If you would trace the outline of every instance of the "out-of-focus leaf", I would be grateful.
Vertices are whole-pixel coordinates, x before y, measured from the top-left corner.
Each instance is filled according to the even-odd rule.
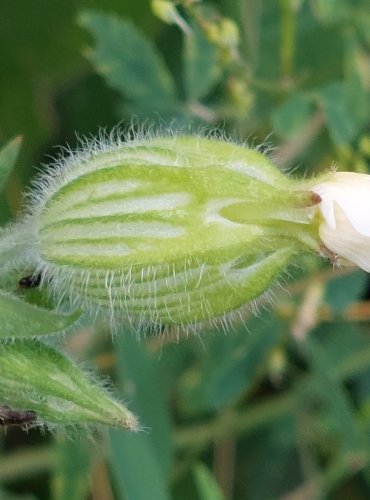
[[[234,494],[234,498],[253,499],[271,499],[284,498],[285,494],[294,490],[302,483],[302,471],[296,447],[297,434],[296,433],[297,425],[295,413],[290,412],[287,416],[275,418],[268,426],[258,429],[247,438],[240,440],[240,448],[244,450],[241,460],[244,464],[243,474],[237,475]]]
[[[221,491],[219,487],[215,478],[204,464],[198,462],[193,468],[193,472],[194,480],[199,500],[223,500],[224,496]]]
[[[55,0],[51,2],[39,0],[35,3],[28,0],[19,0],[16,5],[12,2],[0,1],[0,19],[7,20],[1,24],[0,37],[0,55],[1,67],[0,90],[0,112],[1,122],[0,141],[19,133],[24,134],[25,142],[17,169],[21,183],[27,182],[33,168],[40,161],[40,155],[50,153],[48,145],[56,144],[75,143],[75,131],[80,135],[96,134],[99,126],[110,128],[117,123],[117,114],[113,116],[113,111],[117,109],[117,103],[113,106],[106,90],[100,91],[105,82],[100,82],[99,88],[90,86],[88,91],[84,92],[85,64],[81,56],[81,50],[86,40],[86,34],[76,27],[75,21],[80,9],[84,6],[96,6],[129,18],[136,22],[149,35],[153,35],[158,29],[148,6],[148,0],[123,1],[119,0],[79,0],[75,1]],[[75,122],[60,99],[61,93],[68,92],[74,88],[80,94],[79,105],[81,109],[79,119]],[[19,193],[14,187],[10,197],[18,197]],[[0,214],[4,210],[0,205]]]
[[[320,92],[321,97],[329,131],[334,142],[338,144],[346,143],[351,141],[355,135],[356,132],[354,128],[352,119],[350,115],[350,110],[347,104],[345,90],[341,83],[335,83],[329,85]]]
[[[76,440],[72,440],[68,437],[60,435],[55,444],[55,449],[56,463],[53,476],[53,500],[80,500],[87,497],[89,489],[89,480],[91,463],[93,458],[93,446],[92,441],[87,441],[86,436],[80,435]]]
[[[311,377],[314,382],[313,391],[319,395],[332,427],[334,433],[338,440],[339,448],[338,453],[356,452],[367,447],[365,436],[362,436],[358,425],[356,421],[354,408],[350,403],[343,389],[336,379],[334,367],[330,364],[325,352],[314,338],[310,337],[306,342],[306,346],[312,368]]]
[[[328,26],[316,21],[308,2],[305,2],[299,11],[293,8],[295,29],[294,50],[295,75],[304,76],[305,88],[314,88],[335,80],[341,78],[343,74],[344,47],[343,32],[336,26]],[[258,32],[258,37],[254,42],[258,51],[257,67],[259,76],[266,79],[271,83],[281,76],[280,58],[282,38],[281,23],[277,20],[281,20],[281,2],[271,1],[259,2],[259,8],[254,10],[259,13],[254,28]],[[276,106],[276,98],[270,102],[265,100],[270,98],[268,93],[260,95],[262,109],[267,106],[267,114],[271,119],[272,106]],[[285,37],[290,34],[284,33]]]
[[[118,337],[116,341],[118,356],[118,372],[123,388],[124,397],[129,399],[134,410],[140,417],[140,421],[143,427],[148,432],[131,439],[127,433],[121,433],[114,431],[110,432],[113,469],[116,475],[117,484],[125,498],[153,498],[164,499],[169,497],[166,486],[172,458],[172,453],[168,404],[163,389],[166,385],[161,379],[160,361],[157,356],[150,355],[146,350],[144,345],[139,343],[129,331]]]
[[[112,466],[117,486],[120,494],[119,498],[130,500],[152,498],[158,500],[169,500],[169,496],[160,463],[161,455],[156,454],[154,449],[151,444],[149,436],[145,434],[133,435],[117,431],[110,431],[110,445]]]
[[[206,345],[207,355],[201,357],[202,363],[201,367],[197,366],[195,371],[190,371],[184,379],[181,389],[183,410],[188,413],[222,408],[240,395],[249,391],[256,382],[257,378],[263,371],[270,353],[281,339],[285,331],[274,313],[270,312],[248,322],[248,331],[241,326],[237,334],[232,331],[226,336],[221,334],[207,339]]]
[[[361,35],[366,41],[368,43],[370,43],[370,32],[369,28],[370,24],[370,10],[369,5],[364,3],[362,7],[362,9],[357,10],[356,15],[354,18],[355,23],[358,30]]]
[[[188,99],[193,100],[198,100],[204,98],[212,89],[218,81],[221,75],[220,68],[217,62],[217,48],[209,42],[197,26],[193,24],[191,34],[185,37],[184,54],[184,78],[186,91]]]
[[[302,391],[302,397],[307,401],[313,401],[316,409],[314,417],[314,425],[319,431],[316,445],[321,448],[322,453],[327,454],[330,448],[330,458],[322,476],[320,492],[323,498],[328,498],[334,487],[366,465],[369,461],[368,437],[363,426],[360,426],[356,410],[343,386],[338,381],[338,375],[343,369],[336,369],[336,362],[335,355],[329,354],[333,358],[329,360],[328,349],[324,350],[315,337],[311,336],[305,343],[305,348],[311,368],[309,378],[308,392]],[[354,331],[348,331],[346,335],[352,335]],[[331,343],[336,343],[335,337]],[[357,349],[352,349],[356,355]],[[346,345],[350,345],[348,339]]]
[[[108,15],[91,11],[85,11],[79,18],[80,24],[91,32],[96,41],[96,47],[88,52],[88,57],[97,70],[106,80],[109,85],[116,89],[131,102],[131,108],[140,114],[165,113],[174,112],[176,107],[176,96],[173,79],[154,46],[131,23],[113,15]]]
[[[107,391],[82,370],[71,360],[55,349],[39,341],[33,340],[14,340],[7,342],[0,343],[0,401],[13,409],[30,410],[36,412],[37,423],[42,423],[68,425],[101,424],[124,427],[130,430],[138,431],[138,424],[136,418],[126,407],[112,398]]]
[[[77,311],[71,314],[64,314],[58,313],[32,305],[15,296],[0,290],[0,338],[30,337],[37,336],[54,334],[65,330],[71,327],[78,321],[81,316],[81,312]]]
[[[329,132],[333,140],[336,144],[341,145],[349,143],[358,135],[367,119],[370,107],[370,96],[357,80],[350,83],[334,83],[328,85],[318,92],[318,97],[322,104],[326,119]]]
[[[349,15],[353,7],[353,2],[350,0],[313,0],[311,3],[314,11],[317,15],[319,19],[325,22],[332,23],[337,22],[343,19]]]
[[[132,332],[126,330],[123,335],[118,336],[116,342],[118,357],[118,372],[123,391],[123,396],[129,399],[133,408],[140,416],[140,422],[144,429],[149,429],[148,436],[156,454],[161,456],[160,465],[165,475],[169,473],[170,464],[172,459],[171,428],[167,395],[163,388],[165,384],[162,372],[161,361],[156,354],[152,354],[140,343]]]
[[[302,94],[295,94],[291,97],[273,113],[272,120],[274,129],[284,137],[288,137],[298,133],[312,116],[316,108],[311,97],[306,94],[300,93]]]
[[[11,141],[6,144],[0,151],[0,191],[4,188],[6,182],[13,168],[17,158],[21,144],[21,137],[16,137]]]
[[[332,310],[335,314],[339,314],[343,313],[344,309],[353,302],[359,299],[361,295],[365,293],[368,280],[367,274],[362,271],[356,271],[349,275],[341,276],[337,276],[328,282],[326,289],[326,301],[330,306]]]
[[[363,329],[357,324],[349,322],[347,323],[341,320],[337,322],[323,323],[316,328],[314,333],[316,338],[320,340],[320,347],[324,352],[328,371],[334,373],[337,380],[347,380],[358,376],[366,370],[370,363],[370,344],[368,341],[367,331],[366,327]]]

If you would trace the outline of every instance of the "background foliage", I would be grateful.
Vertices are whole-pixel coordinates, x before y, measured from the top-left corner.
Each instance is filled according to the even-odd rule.
[[[370,304],[368,300],[368,279],[365,273],[348,269],[334,272],[311,259],[292,269],[284,287],[289,293],[276,288],[273,304],[262,300],[257,317],[247,312],[245,323],[228,332],[207,332],[199,338],[178,339],[150,337],[138,343],[128,330],[111,339],[109,332],[85,329],[59,340],[76,359],[89,359],[92,366],[113,379],[121,396],[128,400],[147,431],[138,435],[116,430],[105,433],[95,442],[86,436],[42,435],[36,429],[26,434],[14,428],[0,434],[0,465],[1,499],[98,499],[264,499],[369,498],[370,488]],[[77,135],[95,135],[101,127],[147,123],[188,130],[217,126],[233,137],[265,144],[279,166],[298,169],[298,175],[312,175],[337,163],[341,169],[368,172],[370,152],[370,6],[367,0],[263,0],[178,1],[176,16],[168,16],[159,2],[153,12],[149,0],[36,0],[4,1],[0,5],[0,144],[20,134],[25,138],[16,169],[10,176],[0,210],[2,223],[19,212],[22,193],[39,163],[47,161],[54,144],[75,144]]]

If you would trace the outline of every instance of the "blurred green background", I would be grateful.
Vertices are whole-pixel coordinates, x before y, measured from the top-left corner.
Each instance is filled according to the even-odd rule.
[[[78,360],[89,360],[90,365],[114,381],[116,391],[139,416],[145,431],[138,435],[112,430],[96,437],[86,432],[43,433],[9,428],[0,434],[0,498],[74,500],[91,499],[160,500],[279,499],[283,500],[328,499],[367,499],[370,495],[370,311],[367,274],[349,268],[334,272],[312,258],[300,261],[284,278],[284,291],[276,286],[272,296],[261,298],[257,315],[248,309],[244,321],[228,333],[207,330],[197,338],[150,337],[137,343],[132,332],[124,331],[111,338],[109,332],[84,330],[59,341]],[[23,149],[0,206],[1,223],[20,212],[23,191],[41,164],[59,152],[54,145],[78,145],[77,137],[94,135],[119,123],[123,131],[147,126],[188,132],[215,129],[268,151],[278,165],[299,175],[313,175],[336,164],[342,169],[368,173],[370,154],[370,1],[366,0],[235,0],[211,1],[179,0],[176,4],[135,0],[0,0],[0,145],[17,135],[23,135]]]

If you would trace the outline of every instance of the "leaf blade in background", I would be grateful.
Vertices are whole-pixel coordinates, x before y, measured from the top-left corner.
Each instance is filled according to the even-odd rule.
[[[330,23],[335,23],[349,16],[351,12],[351,0],[316,0],[312,4],[314,11],[318,18],[325,22]]]
[[[196,488],[198,495],[199,500],[224,500],[225,498],[220,489],[215,478],[206,466],[202,463],[197,463],[193,468],[193,475]]]
[[[112,466],[117,486],[120,493],[119,499],[131,500],[151,498],[158,500],[170,500],[163,474],[159,464],[160,456],[155,454],[147,434],[135,435],[113,430],[110,433],[110,446]]]
[[[350,143],[360,132],[366,122],[370,106],[370,100],[368,92],[365,90],[357,78],[353,78],[350,82],[338,82],[329,84],[318,91],[317,95],[325,114],[328,129],[334,143],[338,145],[342,145]]]
[[[355,419],[354,407],[345,393],[344,389],[335,377],[335,365],[330,363],[325,351],[317,341],[311,336],[305,343],[305,348],[307,351],[312,368],[311,379],[312,377],[314,390],[320,392],[328,411],[336,425],[338,432],[338,439],[341,444],[341,449],[336,452],[340,454],[354,452],[361,450],[366,446],[366,438],[362,435],[359,427]]]
[[[113,465],[116,475],[116,480],[122,491],[129,499],[148,498],[168,499],[167,482],[172,460],[172,446],[168,404],[163,389],[165,384],[161,377],[160,362],[157,357],[147,351],[144,343],[139,343],[132,332],[126,331],[124,335],[117,336],[116,345],[118,357],[118,373],[123,389],[123,396],[129,400],[133,409],[140,417],[141,426],[148,431],[131,439],[129,434],[111,430],[110,439]],[[139,465],[141,461],[146,464],[147,468]]]
[[[365,272],[358,270],[349,275],[341,276],[334,276],[333,279],[329,280],[326,286],[326,302],[331,308],[334,314],[342,314],[347,306],[360,299],[361,296],[365,294],[368,282],[368,277]]]
[[[290,137],[300,132],[312,116],[316,107],[311,96],[304,93],[296,93],[289,98],[280,106],[276,109],[272,115],[272,124],[275,130],[283,137]]]
[[[21,146],[22,138],[18,136],[13,139],[6,144],[0,151],[0,190],[4,189],[6,182],[15,164]]]
[[[64,331],[72,327],[77,323],[81,316],[81,312],[77,311],[70,314],[62,314],[33,305],[24,301],[20,298],[0,290],[0,339],[41,336],[44,335],[49,335]]]
[[[54,446],[56,461],[52,479],[54,487],[53,490],[53,500],[80,500],[87,497],[90,485],[89,483],[91,463],[93,459],[93,442],[87,440],[86,436],[78,435],[76,440],[72,440],[68,437],[64,436],[59,436]]]
[[[305,340],[304,349],[311,367],[309,378],[310,384],[305,399],[315,401],[319,415],[315,415],[315,429],[321,428],[319,433],[320,439],[318,443],[326,453],[326,442],[331,442],[331,453],[329,459],[323,468],[320,493],[324,498],[328,498],[339,483],[345,478],[352,476],[356,470],[360,470],[368,464],[370,459],[367,436],[366,432],[357,419],[355,407],[343,385],[339,383],[336,375],[337,369],[336,360],[331,360],[328,355],[317,340],[312,336]]]
[[[183,56],[184,62],[184,79],[187,97],[190,100],[200,100],[205,97],[214,87],[218,82],[221,76],[221,72],[217,62],[217,50],[215,46],[210,43],[197,26],[193,23],[191,33],[185,39]]]
[[[161,455],[160,465],[165,475],[169,473],[172,459],[171,426],[168,403],[168,396],[163,389],[165,382],[160,360],[155,353],[150,353],[145,344],[140,342],[131,331],[126,330],[123,335],[118,336],[116,341],[118,358],[118,372],[120,381],[123,386],[123,397],[129,399],[132,407],[136,413],[140,414],[141,424],[144,428],[150,429],[148,436],[157,456]]]
[[[91,32],[96,42],[95,48],[89,51],[88,57],[90,61],[97,70],[106,80],[108,84],[130,100],[132,109],[141,115],[156,112],[165,114],[175,112],[176,106],[176,94],[173,79],[155,47],[130,22],[115,16],[89,11],[84,11],[79,18],[80,25]]]
[[[277,317],[271,311],[262,316],[255,318],[248,323],[248,332],[242,325],[238,332],[232,332],[227,336],[217,335],[209,339],[206,344],[207,356],[202,356],[201,366],[197,366],[198,375],[195,379],[190,371],[187,377],[183,377],[179,390],[183,409],[187,413],[202,411],[217,410],[231,403],[243,393],[250,391],[257,378],[263,371],[271,353],[281,340],[285,330]]]
[[[288,494],[300,486],[302,478],[301,465],[296,447],[297,437],[297,417],[298,409],[294,409],[285,415],[276,415],[272,421],[260,428],[256,428],[247,439],[241,435],[240,446],[245,449],[243,456],[248,465],[244,470],[243,477],[237,476],[234,491],[235,498],[256,499],[277,499],[288,498]]]

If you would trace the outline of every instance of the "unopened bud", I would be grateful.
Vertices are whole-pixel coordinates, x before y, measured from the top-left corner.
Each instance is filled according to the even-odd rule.
[[[238,55],[238,49],[240,38],[239,30],[237,24],[229,18],[222,18],[217,21],[202,21],[202,28],[208,40],[212,43],[219,47],[221,57],[227,64]]]
[[[191,34],[191,28],[185,20],[179,13],[177,9],[174,4],[170,1],[164,0],[152,0],[151,5],[152,10],[154,15],[166,23],[171,24],[177,24],[182,31],[187,34]]]
[[[31,410],[34,414],[34,423],[41,424],[55,425],[88,424],[92,425],[103,424],[124,427],[133,431],[138,431],[138,422],[135,416],[120,403],[115,400],[87,374],[80,369],[69,359],[53,348],[35,340],[16,340],[0,343],[0,400],[15,409],[24,409]]]
[[[101,312],[111,317],[124,316],[135,323],[153,323],[163,325],[191,325],[215,319],[237,310],[264,292],[297,253],[318,248],[317,227],[312,224],[311,212],[307,208],[317,203],[317,197],[300,183],[285,177],[262,153],[222,140],[197,137],[140,138],[131,142],[117,142],[92,146],[85,152],[73,154],[40,178],[29,211],[17,228],[18,240],[24,235],[24,253],[19,257],[42,276],[42,283],[50,288],[58,300],[68,299],[75,306],[95,314]]]
[[[228,18],[223,18],[220,23],[220,41],[222,45],[231,49],[236,50],[239,44],[240,40],[239,28],[235,22]]]

